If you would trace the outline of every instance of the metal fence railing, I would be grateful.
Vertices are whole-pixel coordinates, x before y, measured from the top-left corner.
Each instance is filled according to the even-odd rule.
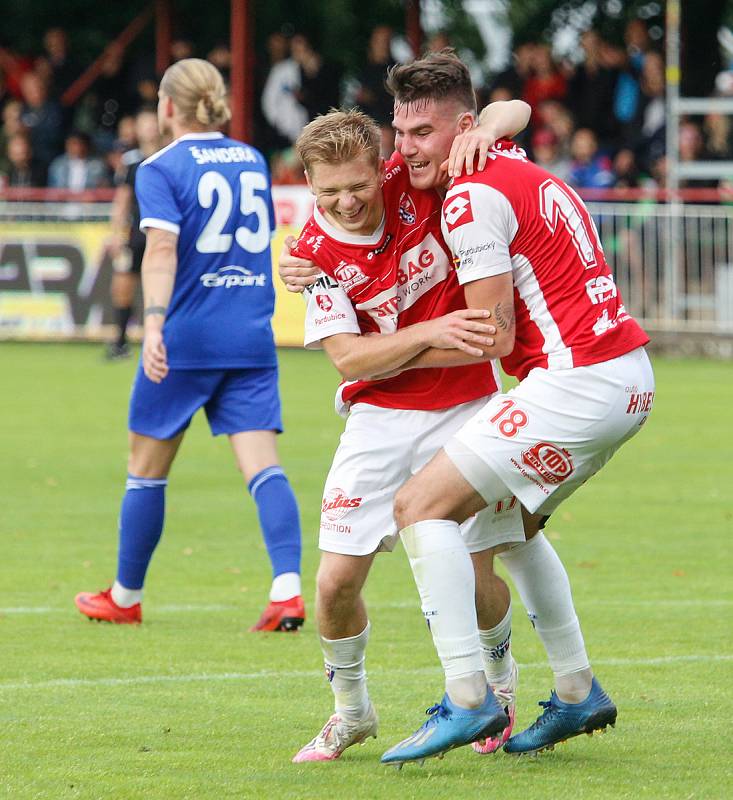
[[[585,193],[587,205],[595,220],[603,246],[628,310],[649,328],[674,332],[699,332],[731,336],[733,332],[733,204],[708,201],[708,196],[700,195],[700,202],[669,202],[667,197],[636,191],[631,202],[618,191],[610,191],[601,202],[596,194]],[[111,207],[109,191],[101,197],[52,198],[33,189],[27,197],[0,196],[0,332],[65,330],[112,318],[106,293],[112,268],[104,247]],[[275,259],[285,233],[296,233],[311,211],[313,198],[306,187],[290,186],[274,188],[279,227],[275,246]],[[59,305],[53,323],[27,322],[24,315],[32,313],[42,319],[52,295],[67,294],[71,316]],[[297,304],[288,309],[291,316],[301,312]]]
[[[617,203],[588,202],[588,207],[596,222],[606,255],[629,311],[646,325],[658,329],[707,331],[713,333],[733,333],[733,206],[664,204],[655,202]],[[672,231],[681,230],[679,240],[672,240]],[[673,226],[674,214],[679,214],[679,226]]]

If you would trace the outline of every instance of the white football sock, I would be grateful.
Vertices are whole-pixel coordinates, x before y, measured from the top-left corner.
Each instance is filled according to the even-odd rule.
[[[545,536],[540,532],[531,540],[514,546],[498,555],[513,581],[526,608],[530,619],[545,648],[549,662],[556,679],[591,670],[577,616],[574,608],[569,580],[565,569],[559,557]],[[584,685],[587,681],[579,676]],[[587,684],[589,691],[591,685],[588,679]]]
[[[276,576],[273,580],[270,592],[269,599],[274,602],[281,602],[301,594],[301,583],[300,574],[293,572],[287,572]]]
[[[326,671],[335,699],[335,709],[344,719],[359,720],[365,716],[369,707],[369,700],[366,682],[365,655],[370,629],[370,622],[366,626],[362,632],[355,636],[332,640],[320,637]]]
[[[127,589],[115,580],[111,590],[111,596],[116,605],[122,608],[129,608],[141,602],[143,593],[142,589],[137,590]]]
[[[591,668],[587,668],[580,671],[555,677],[556,687],[556,692],[559,699],[567,703],[579,703],[586,699],[591,691],[593,674]]]
[[[502,687],[507,685],[511,676],[512,659],[511,654],[511,638],[512,608],[510,604],[506,614],[498,625],[488,630],[479,630],[479,634],[484,668],[489,684],[496,687]]]
[[[457,678],[447,679],[445,683],[447,693],[452,702],[459,707],[471,709],[480,707],[485,700],[487,695],[487,684],[485,674],[481,671]]]
[[[428,623],[437,652],[444,669],[448,694],[454,702],[465,707],[478,706],[484,701],[486,690],[475,606],[475,578],[471,559],[463,540],[457,523],[444,520],[426,520],[404,528],[400,533],[421,599],[423,613]],[[476,672],[480,674],[484,681],[475,680]]]

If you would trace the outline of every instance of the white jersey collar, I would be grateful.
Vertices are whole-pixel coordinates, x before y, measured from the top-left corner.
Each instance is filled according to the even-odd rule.
[[[177,142],[188,140],[207,140],[220,139],[224,138],[224,133],[217,131],[212,131],[210,132],[194,132],[183,135],[176,140]]]
[[[314,207],[314,218],[319,227],[331,238],[341,243],[365,246],[374,246],[379,244],[383,236],[385,228],[385,214],[383,213],[382,218],[379,225],[373,234],[369,235],[363,235],[351,234],[331,224],[317,206]]]

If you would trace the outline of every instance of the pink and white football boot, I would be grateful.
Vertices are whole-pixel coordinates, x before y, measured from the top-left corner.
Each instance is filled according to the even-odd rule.
[[[354,722],[342,718],[338,713],[334,713],[317,736],[302,748],[292,759],[292,763],[299,763],[317,761],[332,761],[338,759],[347,748],[356,744],[364,745],[369,737],[377,738],[378,718],[375,710],[371,702],[367,713],[361,720]]]
[[[518,666],[512,657],[512,664],[510,678],[506,686],[502,687],[491,685],[497,699],[509,718],[509,725],[498,736],[487,738],[481,742],[473,742],[472,747],[475,752],[481,754],[491,754],[497,751],[507,742],[511,735],[515,719],[515,710],[516,692],[518,681]]]

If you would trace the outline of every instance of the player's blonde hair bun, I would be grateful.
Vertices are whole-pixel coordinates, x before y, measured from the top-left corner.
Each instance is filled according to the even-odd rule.
[[[218,127],[228,121],[231,117],[231,113],[226,98],[216,97],[213,93],[209,92],[199,100],[196,109],[195,116],[196,120],[203,124]]]
[[[184,119],[197,122],[208,127],[218,128],[232,118],[227,96],[227,90],[220,72],[210,62],[200,59],[191,58],[178,61],[166,70],[160,85],[160,91],[172,99]]]

